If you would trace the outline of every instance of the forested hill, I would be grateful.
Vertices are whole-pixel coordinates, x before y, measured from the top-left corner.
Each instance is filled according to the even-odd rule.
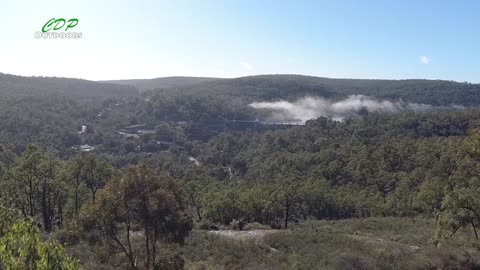
[[[480,254],[477,228],[480,228],[480,161],[480,109],[476,106],[480,100],[479,85],[441,81],[413,80],[398,81],[329,79],[294,75],[267,75],[203,82],[188,86],[167,88],[139,93],[135,87],[65,78],[30,78],[1,74],[0,79],[0,222],[0,242],[15,244],[3,254],[18,254],[18,244],[11,239],[25,239],[35,259],[41,254],[78,257],[85,269],[134,269],[146,259],[156,261],[146,250],[154,250],[146,238],[157,239],[162,251],[168,249],[183,255],[165,261],[179,261],[182,266],[178,268],[160,265],[158,269],[183,269],[183,259],[190,265],[218,269],[205,263],[217,260],[225,263],[224,257],[241,258],[257,268],[282,269],[285,258],[307,258],[313,262],[298,269],[313,269],[331,255],[305,252],[309,250],[331,250],[332,254],[362,252],[354,262],[382,261],[377,265],[367,265],[361,269],[480,269]],[[248,102],[284,99],[293,100],[309,95],[323,97],[320,102],[270,102],[286,104],[301,112],[341,103],[340,109],[359,105],[346,96],[359,94],[373,96],[379,99],[402,99],[409,102],[445,105],[455,104],[475,107],[462,110],[434,109],[428,110],[360,111],[337,121],[330,117],[307,113],[308,119],[301,125],[262,121],[262,114]],[[203,230],[272,228],[278,235],[278,241],[265,235],[271,249],[244,240],[230,243]],[[212,247],[220,247],[215,260],[209,252],[202,260],[198,255]],[[379,244],[394,244],[409,251],[393,250],[389,253]],[[336,232],[331,230],[345,222],[359,224]],[[367,242],[378,237],[365,230],[367,226],[387,241]],[[29,233],[20,230],[26,221],[36,230]],[[54,242],[42,243],[40,239],[56,240],[67,248],[65,252]],[[369,98],[364,106],[389,103]],[[41,243],[42,253],[30,248],[30,243]],[[342,265],[338,269],[359,269],[358,264]],[[257,246],[261,255],[249,256]],[[266,266],[265,260],[254,262],[261,257],[275,264]],[[237,263],[228,263],[227,269],[236,269]],[[406,229],[407,219],[417,222]]]
[[[223,80],[219,78],[201,77],[193,77],[177,76],[172,77],[165,77],[149,79],[142,79],[120,80],[116,80],[104,81],[104,82],[117,84],[124,85],[129,85],[133,86],[137,88],[141,91],[155,89],[175,88],[188,86],[195,85],[200,83],[221,80]]]
[[[135,87],[131,86],[111,84],[112,83],[102,83],[80,79],[49,77],[26,77],[0,73],[0,95],[10,97],[41,96],[54,94],[58,96],[63,96],[75,98],[102,97],[120,97],[133,96],[137,95],[138,91]]]
[[[329,98],[343,98],[349,95],[365,95],[393,100],[402,99],[407,102],[422,103],[434,105],[455,105],[475,106],[480,103],[480,85],[476,84],[437,80],[378,80],[356,79],[333,79],[318,77],[295,75],[260,75],[253,76],[204,82],[189,86],[181,87],[177,90],[181,92],[212,95],[222,95],[250,100],[267,100],[282,99],[293,100],[308,95],[319,96]]]
[[[401,99],[407,102],[422,103],[434,105],[452,105],[477,106],[480,102],[480,85],[476,84],[437,80],[377,80],[355,79],[334,79],[318,77],[297,75],[263,75],[226,79],[202,77],[169,77],[150,79],[106,81],[98,82],[79,79],[50,77],[25,77],[0,73],[0,96],[24,96],[57,94],[76,98],[83,97],[116,97],[135,96],[140,91],[152,89],[169,89],[176,93],[181,93],[198,96],[221,96],[228,99],[240,99],[247,102],[280,99],[293,100],[307,95],[338,99],[351,95],[363,95],[392,100],[397,100]]]

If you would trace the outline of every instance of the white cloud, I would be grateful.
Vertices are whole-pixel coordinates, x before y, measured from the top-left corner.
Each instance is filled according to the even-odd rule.
[[[253,70],[253,65],[249,64],[251,63],[245,62],[240,62],[241,67],[246,71],[250,71]]]
[[[420,57],[419,59],[422,64],[428,65],[431,61],[431,59],[426,56],[420,56]]]

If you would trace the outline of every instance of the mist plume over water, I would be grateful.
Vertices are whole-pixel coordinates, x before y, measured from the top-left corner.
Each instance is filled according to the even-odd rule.
[[[426,104],[410,103],[398,101],[381,100],[362,95],[352,95],[343,100],[335,101],[319,97],[304,97],[292,102],[282,100],[271,102],[255,102],[248,105],[260,111],[263,119],[267,122],[278,123],[296,123],[303,124],[308,120],[320,117],[328,117],[341,122],[344,118],[362,114],[368,112],[377,112],[394,113],[406,111],[411,111],[418,112],[430,110],[434,107]]]

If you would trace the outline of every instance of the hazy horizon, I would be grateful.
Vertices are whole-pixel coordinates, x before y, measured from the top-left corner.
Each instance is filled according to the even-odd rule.
[[[220,77],[198,76],[177,75],[165,76],[152,77],[140,78],[133,78],[129,77],[116,79],[108,79],[92,80],[87,78],[55,76],[55,75],[50,76],[40,75],[28,75],[14,74],[6,72],[0,71],[0,74],[16,76],[25,77],[48,78],[55,78],[76,79],[97,82],[125,81],[134,80],[150,80],[172,78],[200,78],[223,79],[235,79],[247,77],[264,76],[300,76],[321,78],[335,80],[363,80],[394,81],[411,80],[444,81],[448,81],[460,83],[480,84],[476,82],[465,81],[461,81],[438,78],[372,78],[365,78],[343,77],[328,77],[319,75],[297,74],[293,73],[291,74],[287,73],[267,74],[254,74],[242,76],[234,77]]]

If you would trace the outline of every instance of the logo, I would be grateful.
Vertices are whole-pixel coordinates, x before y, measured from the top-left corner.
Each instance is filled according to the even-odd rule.
[[[53,18],[49,20],[42,26],[41,31],[35,32],[35,38],[40,39],[40,38],[47,39],[75,39],[82,38],[82,32],[78,32],[68,31],[75,27],[79,24],[79,20],[76,18],[72,18],[67,20],[63,18]]]
[[[50,32],[48,31],[53,30],[55,31],[60,30],[64,27],[67,22],[65,19],[61,18],[58,19],[52,18],[42,27],[42,32]],[[68,31],[69,28],[72,28],[78,25],[78,19],[74,18],[70,19],[69,18],[67,26],[65,27],[65,31]]]

